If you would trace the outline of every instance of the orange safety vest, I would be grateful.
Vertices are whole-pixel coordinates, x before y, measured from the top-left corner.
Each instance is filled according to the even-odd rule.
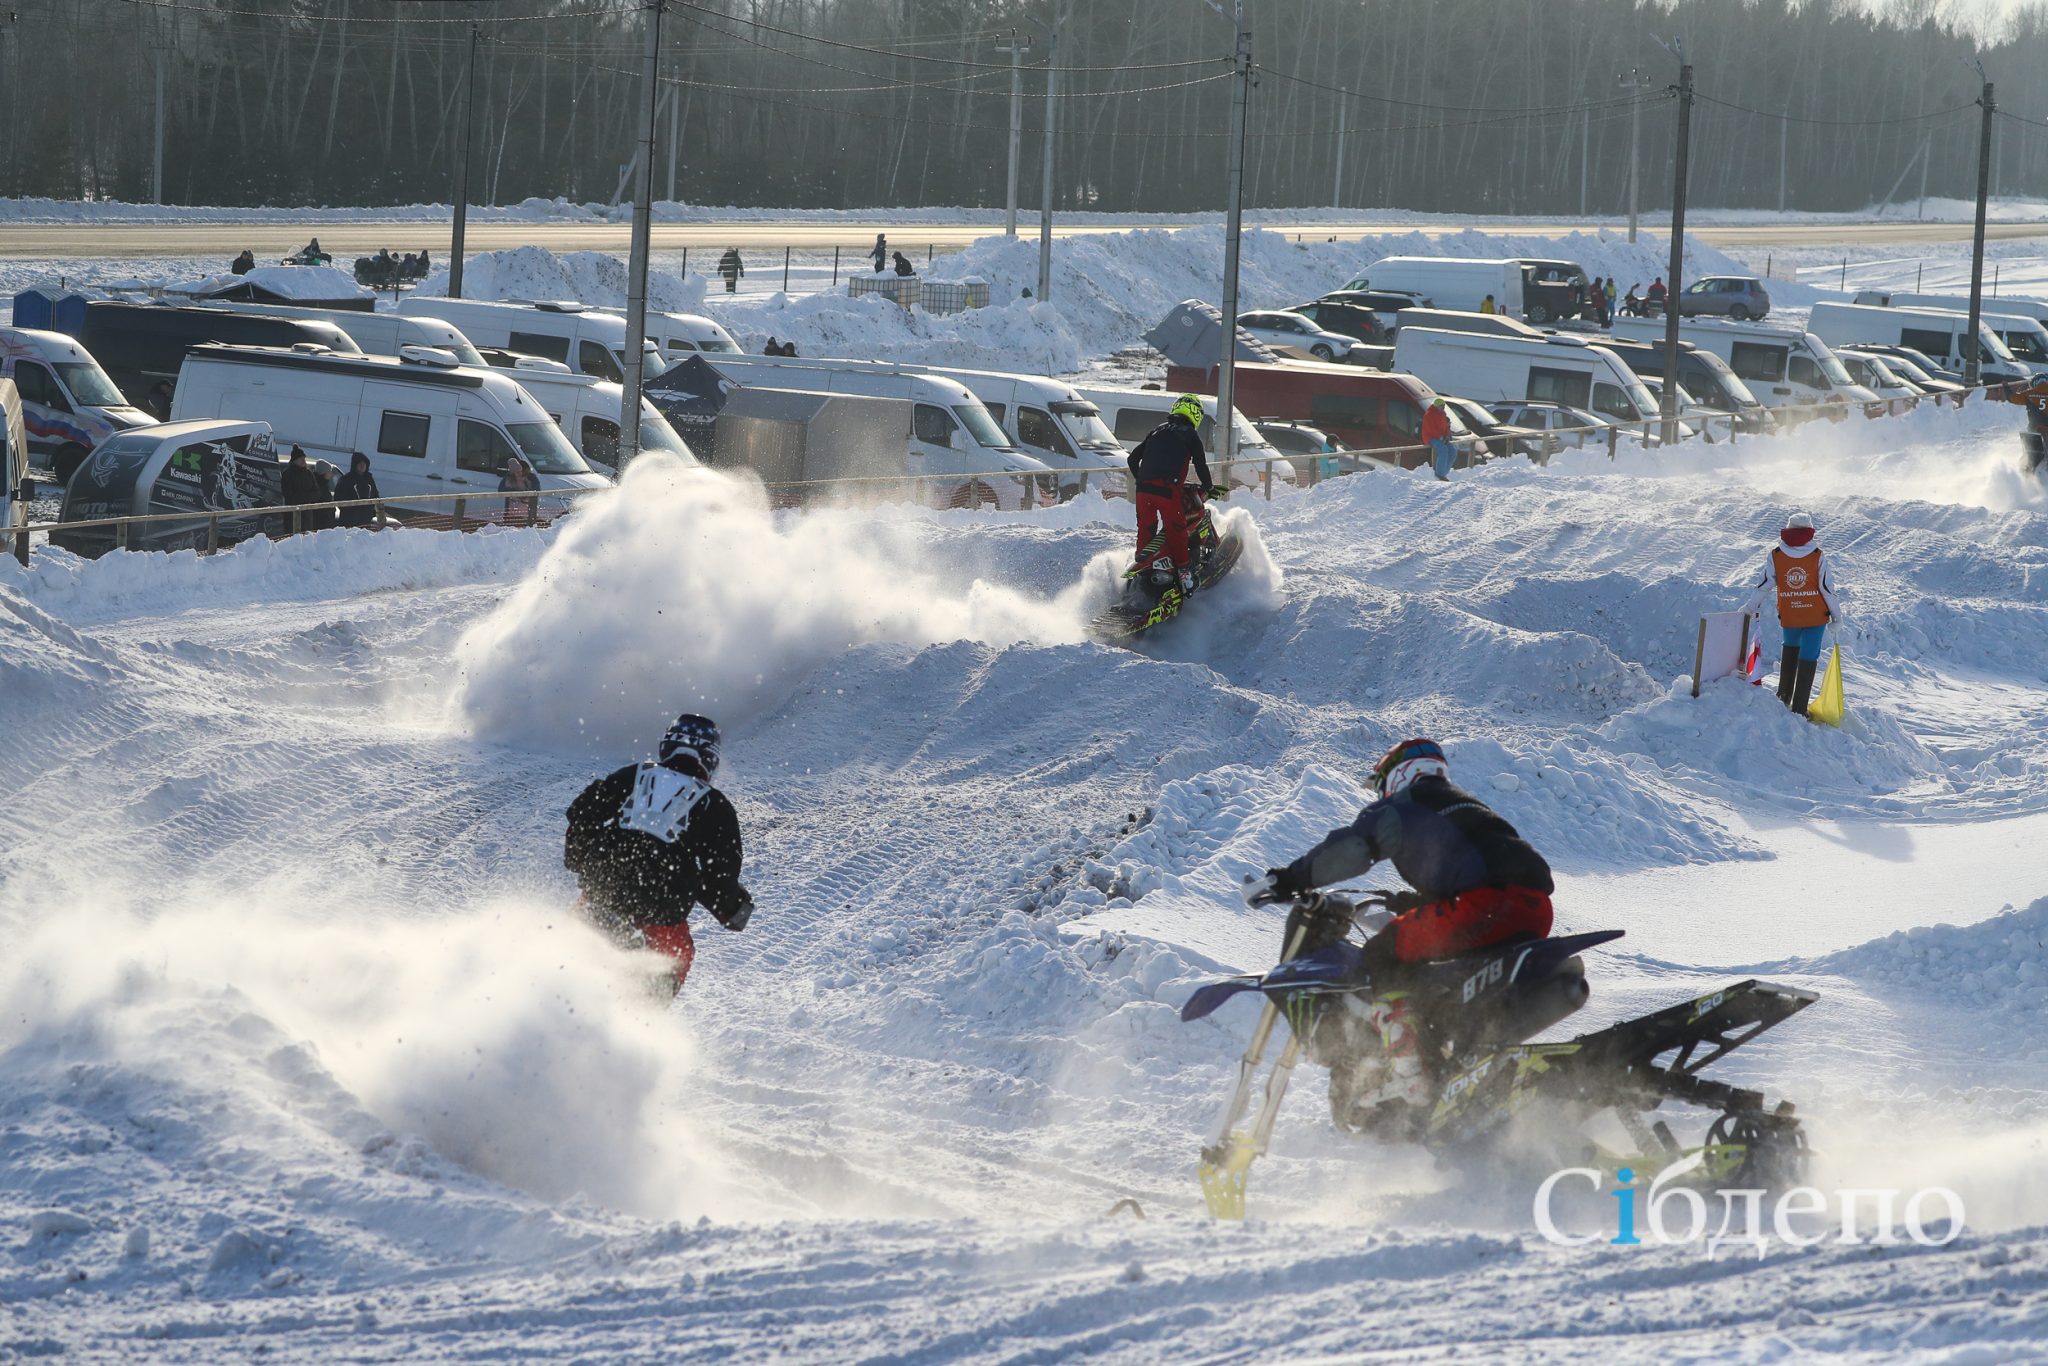
[[[1787,554],[1781,546],[1772,550],[1772,561],[1777,593],[1778,615],[1783,626],[1796,629],[1824,625],[1830,618],[1821,590],[1820,550],[1816,549],[1808,556],[1797,557]]]

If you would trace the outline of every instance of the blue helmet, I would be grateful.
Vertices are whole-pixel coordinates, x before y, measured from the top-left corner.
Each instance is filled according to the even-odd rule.
[[[678,754],[689,753],[701,764],[707,777],[715,774],[719,764],[720,732],[715,722],[699,714],[687,713],[678,717],[664,733],[658,749],[658,760],[664,764]]]

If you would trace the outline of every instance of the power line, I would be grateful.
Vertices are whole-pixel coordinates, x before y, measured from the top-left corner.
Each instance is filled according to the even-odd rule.
[[[1800,124],[1835,127],[1864,127],[1908,124],[1942,118],[1976,106],[1976,100],[1972,100],[1929,112],[1892,118],[1868,119],[1841,119],[1808,117],[1762,110],[1721,99],[1695,91],[1695,100],[1771,120]]]
[[[185,0],[118,0],[132,7],[195,14],[205,17],[229,16],[259,19],[287,25],[310,24],[385,25],[431,25],[466,26],[485,23],[528,23],[630,17],[641,12],[646,6],[637,3],[582,10],[561,10],[545,13],[498,14],[440,18],[434,17],[378,17],[354,14],[294,13],[229,8],[206,4],[189,3]]]

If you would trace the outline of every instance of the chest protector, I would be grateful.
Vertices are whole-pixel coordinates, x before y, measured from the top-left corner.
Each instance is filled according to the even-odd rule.
[[[1795,629],[1824,625],[1830,618],[1821,591],[1821,552],[1817,549],[1807,556],[1790,556],[1780,547],[1772,550],[1772,562],[1776,586],[1778,613],[1782,626]]]
[[[651,762],[641,763],[635,778],[633,790],[623,805],[617,820],[619,828],[649,835],[665,843],[673,843],[685,831],[696,808],[711,791],[709,785],[698,779]]]

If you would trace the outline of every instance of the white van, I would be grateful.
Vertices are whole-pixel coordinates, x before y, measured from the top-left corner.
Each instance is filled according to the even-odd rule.
[[[1702,350],[1718,355],[1767,408],[1781,408],[1838,403],[1867,410],[1881,402],[1876,394],[1855,382],[1823,340],[1798,326],[1706,318],[1682,318],[1679,336]],[[1617,317],[1612,324],[1616,336],[1660,345],[1666,335],[1664,318]]]
[[[92,449],[112,434],[154,422],[154,417],[129,403],[87,350],[74,339],[58,332],[0,327],[0,377],[11,379],[17,388],[31,466],[51,471],[57,483],[64,483]]]
[[[920,366],[919,371],[958,381],[980,400],[1017,448],[1056,471],[1123,467],[1124,449],[1102,419],[1099,408],[1062,380],[990,371]],[[898,370],[904,368],[887,362],[751,356],[718,357],[719,364],[737,377],[741,368],[756,366],[800,370],[827,368]],[[1079,479],[1062,478],[1062,489],[1070,495],[1079,485]]]
[[[623,397],[623,385],[572,372],[559,363],[523,356],[519,364],[505,371],[541,406],[592,468],[603,474],[617,475]],[[691,465],[700,463],[662,413],[644,396],[638,441],[639,451],[663,451]]]
[[[913,368],[885,364],[759,357],[741,354],[707,356],[706,361],[741,386],[858,395],[909,400],[912,405],[907,471],[912,478],[1015,471],[1019,479],[976,480],[971,491],[966,483],[939,485],[930,501],[943,505],[989,498],[1000,508],[1014,508],[1051,501],[1058,491],[1047,465],[1015,449],[1006,433],[975,395],[958,381]]]
[[[715,321],[706,316],[660,312],[649,309],[645,316],[647,338],[673,365],[693,350],[714,354],[738,354],[742,349],[728,331]],[[600,311],[617,315],[623,323],[624,310],[606,308]]]
[[[414,295],[401,299],[397,311],[404,316],[437,318],[457,326],[475,346],[556,360],[574,371],[617,382],[624,378],[626,333],[623,316],[572,302],[528,303],[466,300]],[[643,378],[651,378],[667,368],[658,346],[643,342]]]
[[[1099,408],[1102,420],[1127,454],[1155,428],[1166,421],[1178,393],[1162,389],[1082,387],[1076,391]],[[1270,460],[1273,479],[1289,485],[1299,482],[1294,466],[1241,412],[1233,409],[1233,428],[1238,462],[1228,471],[1213,471],[1227,487],[1261,488]],[[1220,444],[1215,435],[1216,398],[1199,394],[1205,416],[1197,432],[1211,458],[1220,458]],[[1110,484],[1111,491],[1123,493],[1122,472]],[[1120,458],[1107,462],[1121,467]]]
[[[1960,372],[1965,364],[1969,333],[1967,313],[1947,309],[1887,307],[1838,303],[1818,303],[1812,307],[1807,328],[1830,346],[1861,344],[1898,345],[1915,349]],[[2019,363],[1984,321],[1979,322],[1979,341],[1981,348],[1980,381],[1989,384],[2031,378],[2031,369]]]
[[[1405,324],[1396,338],[1395,371],[1413,375],[1434,390],[1488,404],[1508,399],[1556,403],[1587,410],[1616,423],[1639,423],[1658,417],[1657,403],[1641,379],[1611,351],[1576,335],[1497,336]]]
[[[2004,343],[2014,359],[2037,375],[2048,374],[2048,302],[2015,296],[1983,297],[1980,302],[1980,320]],[[1855,295],[1854,304],[1871,306],[1921,309],[1930,308],[1967,314],[1969,303],[1967,294],[1898,293],[1867,290]]]
[[[544,490],[606,487],[611,481],[591,471],[542,407],[503,371],[456,366],[447,356],[417,350],[393,359],[207,344],[188,351],[175,390],[172,420],[221,417],[270,423],[281,450],[296,445],[346,471],[356,451],[368,455],[381,492],[395,504],[427,494],[495,492],[509,456],[524,456]],[[423,511],[447,513],[448,503],[416,505]]]
[[[434,348],[452,353],[462,365],[482,368],[487,363],[459,328],[439,318],[341,309],[324,309],[245,302],[213,302],[196,305],[219,310],[325,321],[339,328],[367,355],[398,356],[406,346]]]
[[[1431,299],[1437,308],[1479,311],[1484,300],[1491,295],[1498,312],[1516,320],[1524,316],[1524,264],[1518,259],[1487,259],[1436,257],[1388,257],[1372,263],[1361,276],[1344,286],[1346,290],[1380,290],[1406,293]]]

